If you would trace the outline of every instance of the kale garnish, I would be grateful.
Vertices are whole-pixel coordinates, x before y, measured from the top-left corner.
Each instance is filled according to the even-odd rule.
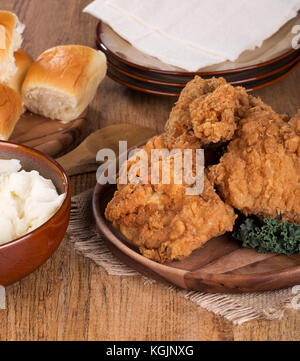
[[[260,224],[253,218],[247,218],[241,225],[237,226],[233,233],[233,237],[241,241],[244,248],[255,248],[261,253],[271,253],[284,254],[289,256],[293,254],[300,254],[300,226],[286,222],[282,222],[276,219],[264,219],[264,223]]]

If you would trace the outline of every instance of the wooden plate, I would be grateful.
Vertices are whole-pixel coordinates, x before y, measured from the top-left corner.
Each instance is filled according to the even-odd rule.
[[[65,153],[73,149],[81,140],[85,129],[87,112],[86,110],[81,117],[67,124],[63,124],[59,121],[55,120],[51,120],[41,116],[27,112],[23,114],[16,127],[10,139],[10,141],[33,148],[53,157],[56,157]]]
[[[112,79],[122,85],[135,90],[149,94],[161,95],[165,96],[174,97],[178,97],[182,90],[182,86],[178,87],[165,85],[160,85],[142,81],[128,76],[118,71],[115,67],[111,67],[108,62],[108,71],[107,75]],[[233,84],[245,87],[248,92],[260,89],[266,87],[275,83],[281,80],[295,70],[300,62],[298,58],[295,63],[293,61],[282,69],[275,71],[270,72],[271,75],[256,77],[248,79],[244,79],[237,82],[233,82]]]
[[[211,240],[200,249],[196,250],[185,260],[162,265],[143,257],[135,247],[131,245],[121,233],[113,228],[110,222],[106,221],[104,214],[107,203],[111,200],[116,189],[114,185],[96,185],[93,200],[93,210],[98,229],[109,249],[123,262],[147,277],[186,289],[205,292],[220,293],[239,293],[269,291],[288,287],[300,284],[300,255],[289,256],[269,254],[260,254],[254,250],[241,248],[241,244],[229,234]]]
[[[181,76],[193,76],[198,75],[217,76],[235,73],[239,73],[262,67],[267,66],[279,61],[295,52],[290,46],[295,35],[291,31],[295,25],[299,24],[300,18],[298,17],[289,22],[283,27],[273,36],[265,41],[261,48],[258,48],[252,51],[247,51],[235,62],[226,62],[218,65],[203,69],[197,72],[187,72],[180,69],[161,62],[157,59],[147,55],[139,51],[113,31],[109,26],[100,21],[97,26],[96,35],[97,45],[105,52],[121,62],[134,68],[153,73],[159,74]]]

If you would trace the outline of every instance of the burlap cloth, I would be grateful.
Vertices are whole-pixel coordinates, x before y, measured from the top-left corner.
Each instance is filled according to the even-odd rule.
[[[251,294],[234,295],[226,294],[212,294],[182,290],[170,285],[169,289],[171,289],[179,295],[184,297],[188,300],[214,313],[222,316],[235,324],[241,324],[257,318],[263,318],[271,320],[280,319],[284,317],[285,310],[292,308],[292,301],[295,296],[292,288],[271,292],[267,292]],[[97,231],[92,212],[92,195],[93,191],[90,190],[72,198],[72,208],[70,225],[68,231],[68,235],[72,245],[78,253],[94,261],[97,265],[101,267],[110,275],[127,276],[137,276],[141,275],[124,264],[115,257],[106,246]],[[143,278],[145,285],[150,282],[154,281]]]

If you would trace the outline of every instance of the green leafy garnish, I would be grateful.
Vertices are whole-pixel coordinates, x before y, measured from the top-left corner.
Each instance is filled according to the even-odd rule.
[[[255,248],[261,253],[271,253],[284,254],[289,256],[293,254],[300,254],[300,226],[286,222],[282,222],[276,219],[264,219],[264,224],[257,224],[257,221],[253,218],[247,218],[244,223],[237,227],[233,233],[233,237],[241,241],[244,248]]]

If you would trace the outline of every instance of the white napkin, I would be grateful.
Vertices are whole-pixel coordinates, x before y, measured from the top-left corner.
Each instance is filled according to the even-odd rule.
[[[187,1],[177,0],[96,0],[84,10],[106,22],[121,36],[127,40],[134,46],[145,53],[156,57],[166,63],[191,71],[196,71],[204,67],[216,64],[228,60],[235,61],[243,51],[262,45],[263,41],[274,34],[288,21],[297,15],[297,11],[300,7],[300,0],[191,0]]]
[[[100,19],[111,26],[115,32],[128,41],[138,49],[143,52],[157,58],[165,63],[174,65],[178,67],[192,71],[198,70],[199,68],[222,62],[225,60],[224,58],[204,53],[197,49],[183,43],[181,43],[174,39],[163,36],[160,32],[152,29],[147,25],[123,12],[116,8],[109,6],[106,2],[97,0],[92,3],[83,10]]]

